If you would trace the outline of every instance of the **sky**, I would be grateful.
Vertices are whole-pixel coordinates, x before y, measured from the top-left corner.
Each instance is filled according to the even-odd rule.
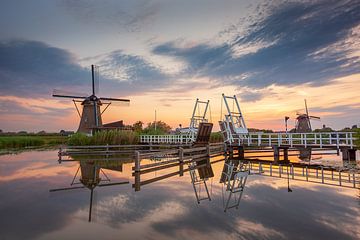
[[[99,96],[126,98],[131,100],[130,106],[111,106],[103,115],[103,122],[122,120],[129,125],[139,120],[145,123],[153,121],[156,109],[158,119],[166,122],[174,128],[180,124],[188,126],[196,98],[210,101],[209,119],[216,124],[225,114],[221,94],[237,96],[247,126],[252,128],[284,130],[284,116],[290,116],[290,127],[294,126],[296,114],[304,112],[304,99],[307,99],[310,114],[321,117],[321,121],[312,121],[313,127],[318,128],[324,125],[338,129],[360,123],[360,2],[335,0],[319,1],[292,1],[178,0],[127,1],[111,0],[54,1],[40,0],[31,1],[3,0],[0,10],[0,128],[4,131],[44,131],[77,130],[79,117],[71,99],[52,98],[53,89],[74,93],[91,93],[91,64],[99,65]]]

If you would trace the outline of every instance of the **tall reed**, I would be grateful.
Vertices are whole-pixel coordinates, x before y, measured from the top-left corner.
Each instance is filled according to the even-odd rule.
[[[114,145],[137,144],[139,139],[139,137],[138,133],[132,131],[116,130],[110,130],[106,131],[101,131],[96,133],[92,136],[85,136],[87,135],[81,133],[77,133],[71,136],[68,141],[68,145],[72,146],[93,145],[107,145],[105,144]]]

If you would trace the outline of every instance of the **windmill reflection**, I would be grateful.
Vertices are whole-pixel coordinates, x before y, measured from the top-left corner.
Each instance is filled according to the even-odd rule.
[[[111,160],[105,159],[107,160],[79,160],[79,166],[76,172],[70,185],[71,187],[52,189],[48,190],[51,192],[63,191],[86,188],[90,190],[89,216],[88,221],[90,222],[92,218],[92,212],[94,189],[97,187],[102,187],[127,184],[129,183],[129,181],[117,182],[111,182],[110,178],[106,175],[103,169],[107,169],[109,170],[122,172],[122,168],[123,162],[116,160]],[[83,186],[73,186],[79,184]],[[78,179],[78,176],[80,171],[80,175]],[[109,182],[107,183],[101,183],[103,182]],[[101,175],[104,177],[102,179]]]
[[[311,160],[312,155],[312,151],[311,147],[300,147],[298,148],[299,152],[299,156],[298,156],[300,160],[308,162]]]

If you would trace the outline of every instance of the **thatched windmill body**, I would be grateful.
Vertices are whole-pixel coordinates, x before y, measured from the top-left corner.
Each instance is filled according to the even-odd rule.
[[[128,104],[131,101],[127,99],[114,98],[104,97],[98,97],[98,82],[98,78],[95,77],[95,70],[96,66],[92,65],[92,92],[90,96],[85,96],[85,94],[66,94],[57,93],[60,91],[54,90],[53,97],[69,98],[73,99],[74,104],[80,117],[80,123],[77,132],[82,132],[87,134],[91,134],[95,131],[102,128],[103,125],[102,120],[102,115],[112,102],[115,102]],[[80,112],[76,104],[78,102],[80,102],[82,107],[82,112]],[[105,110],[101,111],[101,105],[106,105]]]
[[[308,107],[307,106],[307,102],[305,98],[304,103],[305,101],[305,107],[306,113],[297,113],[297,115],[295,127],[295,131],[301,133],[312,132],[311,121],[313,119],[319,120],[320,118],[321,117],[313,116],[309,115]]]

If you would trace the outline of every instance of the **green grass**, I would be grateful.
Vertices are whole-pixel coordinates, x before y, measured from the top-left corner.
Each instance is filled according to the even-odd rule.
[[[52,146],[65,143],[66,141],[66,137],[62,136],[0,136],[0,149],[18,149],[32,147],[48,146]]]
[[[355,139],[356,137],[355,143],[358,148],[360,148],[360,128],[357,128],[355,131]]]
[[[210,143],[214,143],[223,142],[224,140],[222,135],[221,132],[212,132],[210,136]]]
[[[71,146],[97,145],[107,145],[105,144],[114,145],[115,145],[137,144],[139,139],[139,134],[135,132],[129,131],[114,130],[110,130],[108,131],[104,131],[98,132],[93,136],[85,136],[87,135],[81,133],[77,133],[73,135],[68,139],[67,144]]]

